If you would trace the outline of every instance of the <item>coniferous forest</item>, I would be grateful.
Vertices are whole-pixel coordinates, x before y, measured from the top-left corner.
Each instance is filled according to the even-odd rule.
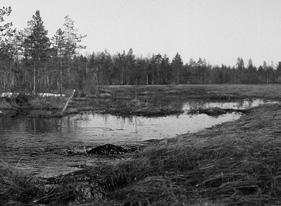
[[[134,55],[133,48],[113,55],[106,51],[98,52],[94,52],[90,55],[82,55],[81,51],[87,47],[82,44],[83,39],[87,35],[80,35],[76,28],[74,21],[68,16],[65,17],[63,26],[58,29],[53,36],[49,34],[44,25],[44,21],[37,10],[33,16],[32,16],[25,29],[20,31],[14,28],[11,22],[7,22],[6,18],[13,10],[9,7],[3,7],[0,11],[0,90],[7,91],[46,92],[48,91],[59,92],[69,89],[77,89],[90,92],[94,89],[96,85],[143,85],[166,84],[269,84],[281,82],[281,62],[275,65],[264,62],[262,66],[255,66],[250,59],[245,62],[239,57],[235,66],[218,65],[209,65],[205,59],[201,58],[197,60],[191,59],[187,62],[183,62],[181,55],[177,53],[172,59],[163,54],[154,54],[150,57],[139,57]]]

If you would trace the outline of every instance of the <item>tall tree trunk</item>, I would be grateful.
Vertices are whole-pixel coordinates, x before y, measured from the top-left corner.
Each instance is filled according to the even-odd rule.
[[[68,79],[68,88],[69,88],[71,84],[70,73],[70,57],[68,57],[67,61],[67,65]]]
[[[124,85],[125,84],[124,77],[124,67],[122,65],[121,69],[122,67],[121,74],[121,84]]]
[[[60,72],[60,83],[59,88],[60,86],[59,90],[60,88],[60,96],[62,96],[62,89],[63,91],[62,84],[62,72],[63,74],[62,69],[62,60],[60,57],[60,66],[59,64]]]
[[[34,60],[33,69],[33,93],[35,96],[36,92],[36,64]]]
[[[176,71],[176,84],[179,84],[180,80],[179,82],[179,68],[177,68]]]

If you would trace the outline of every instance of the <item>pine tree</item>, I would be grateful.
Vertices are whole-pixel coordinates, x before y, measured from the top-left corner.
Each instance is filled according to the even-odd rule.
[[[9,16],[12,10],[11,11],[11,7],[2,7],[4,8],[0,8],[0,43],[2,44],[5,39],[5,37],[10,36],[12,32],[11,33],[11,29],[12,23],[10,22],[5,22],[5,17]]]
[[[59,85],[60,95],[62,95],[63,85],[63,59],[65,55],[65,41],[64,32],[59,28],[56,32],[56,33],[52,39],[53,47],[55,51],[57,59],[58,59],[59,63]]]
[[[10,50],[10,42],[13,36],[14,32],[11,27],[13,23],[9,22],[5,22],[5,17],[7,17],[10,15],[11,11],[11,7],[2,7],[4,8],[0,8],[0,55],[2,56],[11,57],[9,50]]]
[[[178,84],[180,83],[180,71],[182,70],[183,66],[183,62],[181,58],[180,54],[177,53],[173,60],[172,59],[171,65],[173,69],[175,72],[175,83]]]
[[[26,60],[33,64],[33,94],[36,94],[37,90],[37,84],[38,79],[37,74],[38,76],[39,71],[38,71],[41,65],[47,62],[50,52],[50,40],[47,36],[48,32],[44,27],[44,22],[43,22],[39,11],[37,10],[35,14],[32,18],[28,23],[27,35],[25,39],[23,44],[24,50],[24,55]]]
[[[237,59],[237,63],[236,64],[238,69],[240,70],[244,70],[245,68],[245,66],[243,58],[238,57]]]

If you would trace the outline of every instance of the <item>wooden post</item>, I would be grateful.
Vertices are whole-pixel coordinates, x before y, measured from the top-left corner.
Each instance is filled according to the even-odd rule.
[[[63,115],[63,114],[67,108],[68,105],[70,101],[73,97],[75,93],[75,89],[74,89],[72,94],[68,99],[64,107],[61,112],[61,115]]]

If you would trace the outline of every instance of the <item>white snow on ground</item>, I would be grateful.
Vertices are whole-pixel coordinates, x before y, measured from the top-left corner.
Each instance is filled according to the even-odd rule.
[[[38,96],[47,97],[59,97],[60,95],[61,94],[47,93],[38,93]],[[19,93],[6,92],[2,92],[4,93],[1,93],[1,97],[10,97],[19,95]],[[25,93],[26,95],[30,95],[29,93]],[[65,96],[65,94],[62,94],[62,96]]]
[[[41,96],[46,97],[54,96],[52,97],[57,97],[61,96],[60,94],[48,93],[40,93],[37,95]],[[63,94],[62,94],[62,96],[66,96]]]
[[[19,93],[5,92],[4,91],[1,95],[1,97],[8,97],[17,96]]]

